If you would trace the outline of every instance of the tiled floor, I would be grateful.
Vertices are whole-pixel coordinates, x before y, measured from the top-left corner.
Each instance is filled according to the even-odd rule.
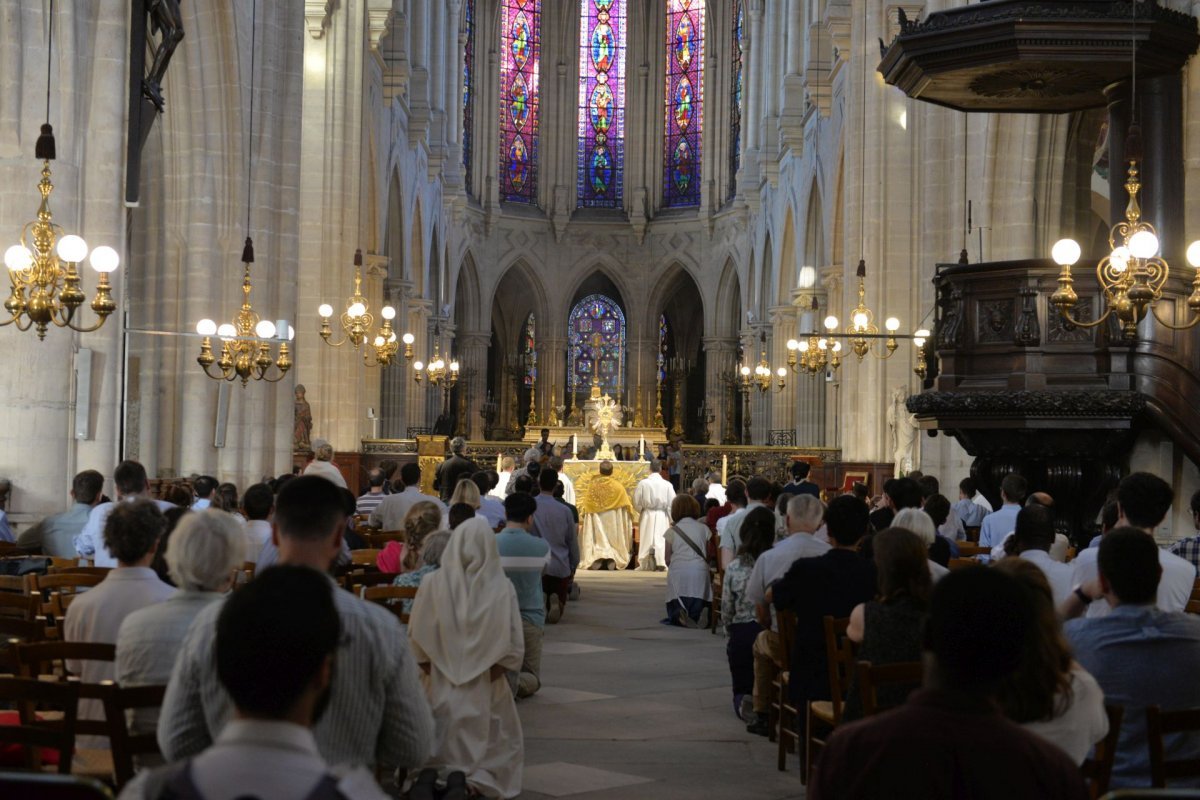
[[[705,631],[673,628],[657,624],[664,614],[665,575],[659,573],[581,572],[581,601],[569,605],[561,623],[546,628],[542,673],[543,689],[535,696],[518,704],[525,735],[525,800],[566,797],[576,800],[693,800],[697,798],[737,798],[741,800],[778,800],[804,797],[793,757],[785,774],[775,769],[775,747],[762,738],[749,735],[732,711],[724,638]]]

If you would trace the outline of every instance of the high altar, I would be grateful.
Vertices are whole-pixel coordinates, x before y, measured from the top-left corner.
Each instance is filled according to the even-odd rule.
[[[550,431],[550,441],[559,446],[564,457],[577,462],[579,450],[586,450],[591,446],[594,435],[600,435],[601,442],[595,461],[615,459],[611,445],[620,445],[623,449],[636,448],[638,457],[647,450],[652,457],[660,445],[668,442],[665,427],[634,426],[633,414],[627,420],[624,410],[607,392],[603,393],[597,382],[593,381],[589,398],[580,409],[573,410],[567,425],[555,418],[559,424],[546,426]],[[526,430],[524,441],[535,445],[540,442],[540,430],[530,425]]]

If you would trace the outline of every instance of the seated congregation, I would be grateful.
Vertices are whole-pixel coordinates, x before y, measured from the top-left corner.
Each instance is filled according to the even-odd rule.
[[[554,495],[558,473],[549,466],[538,475],[539,497],[518,489],[501,501],[498,523],[482,506],[499,477],[483,470],[457,479],[449,504],[420,493],[418,465],[405,465],[395,492],[373,473],[368,493],[383,496],[365,515],[349,490],[320,474],[288,475],[247,488],[239,501],[222,495],[211,477],[161,488],[154,499],[143,467],[129,460],[115,470],[116,502],[103,497],[100,473],[85,471],[73,480],[75,507],[23,532],[3,561],[24,571],[0,582],[0,704],[15,709],[0,721],[0,742],[18,745],[1,751],[0,796],[18,769],[90,776],[119,789],[121,797],[380,798],[403,792],[410,798],[516,797],[521,793],[525,746],[515,701],[538,692],[543,627],[562,618],[578,559],[575,517]],[[400,529],[382,532],[365,524],[373,510],[398,515]]]

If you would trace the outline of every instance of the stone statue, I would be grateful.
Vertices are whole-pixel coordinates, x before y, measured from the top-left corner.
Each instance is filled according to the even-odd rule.
[[[908,397],[908,390],[904,387],[897,387],[892,391],[887,412],[887,418],[894,461],[895,476],[900,476],[906,474],[914,469],[914,452],[917,428],[915,415],[909,413],[905,404]]]
[[[304,384],[297,384],[294,390],[294,418],[293,451],[298,452],[312,452],[311,437],[313,420],[310,406],[305,397],[306,391]]]

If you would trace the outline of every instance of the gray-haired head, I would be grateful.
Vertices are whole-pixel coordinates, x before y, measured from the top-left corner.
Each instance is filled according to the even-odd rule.
[[[170,575],[180,588],[191,591],[222,591],[228,584],[233,570],[243,564],[244,544],[241,526],[230,513],[210,508],[185,515],[169,538],[165,558]]]
[[[425,539],[423,543],[421,555],[423,563],[428,566],[440,566],[440,561],[443,553],[450,539],[450,531],[440,530],[428,535]]]
[[[454,437],[450,442],[450,448],[453,453],[460,453],[466,445],[466,440],[460,436],[458,437]]]

